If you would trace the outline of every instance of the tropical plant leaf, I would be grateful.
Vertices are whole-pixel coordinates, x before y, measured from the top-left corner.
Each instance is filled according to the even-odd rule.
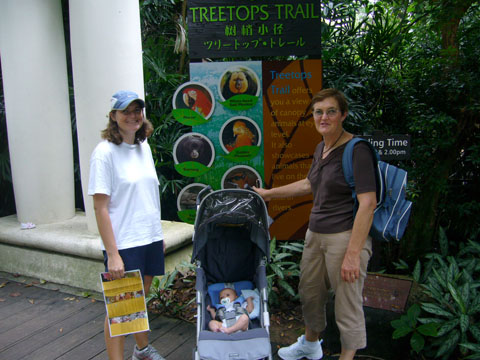
[[[441,324],[445,323],[445,320],[442,318],[437,318],[433,317],[435,318],[418,318],[418,321],[423,324],[432,323]]]
[[[461,276],[461,272],[459,268],[458,264],[454,256],[448,256],[447,259],[449,263],[448,273],[447,278],[448,281],[452,283],[456,283]]]
[[[459,294],[463,300],[468,312],[468,308],[470,304],[470,284],[469,279],[466,279],[466,281],[460,288]],[[464,271],[461,272],[464,273]]]
[[[450,318],[454,315],[453,314],[443,309],[439,306],[435,304],[429,303],[422,303],[421,307],[422,307],[423,310],[432,314],[442,316],[449,318]]]
[[[270,267],[280,279],[284,279],[284,275],[282,269],[276,264],[271,262]]]
[[[444,337],[443,338],[444,340],[442,344],[439,348],[434,358],[438,358],[445,354],[452,352],[455,348],[460,338],[460,332],[458,331],[453,331],[453,332],[448,335],[450,336]]]
[[[456,288],[449,282],[448,284],[447,282],[447,287],[454,300],[458,306],[460,310],[461,314],[466,314],[466,309],[465,304],[463,300],[459,294]]]
[[[392,335],[392,339],[397,339],[402,337],[412,332],[413,330],[413,329],[407,326],[399,328],[398,328],[394,331]]]
[[[473,298],[469,308],[468,314],[471,315],[476,314],[474,313],[480,312],[480,297],[477,292],[475,292],[476,296],[472,296]]]
[[[434,274],[436,279],[440,285],[444,288],[448,287],[447,286],[447,283],[444,277],[440,275],[436,268],[432,268],[432,270]]]
[[[417,353],[419,353],[424,347],[425,341],[424,337],[420,334],[416,332],[414,332],[410,340],[410,344],[413,350]]]
[[[477,342],[480,343],[480,326],[477,324],[471,324],[469,328],[470,332]]]
[[[426,323],[428,324],[423,324],[418,327],[417,326],[417,330],[421,335],[436,337],[438,333],[437,328],[438,328],[438,324],[434,323]]]
[[[303,244],[299,243],[289,243],[287,244],[282,244],[280,247],[284,249],[290,250],[296,252],[303,252]]]
[[[443,303],[446,302],[444,298],[443,293],[438,283],[439,282],[431,282],[427,285],[426,286],[426,292],[434,299]]]
[[[461,346],[473,351],[477,352],[478,353],[477,356],[480,355],[480,348],[480,344],[468,343],[460,343],[459,346]],[[474,358],[470,358],[473,359],[478,359],[478,357]]]
[[[294,297],[296,295],[295,291],[286,281],[282,280],[278,280],[278,284],[292,296]]]
[[[443,227],[440,227],[439,230],[439,240],[440,252],[443,257],[447,256],[448,254],[448,240],[445,231]]]
[[[420,314],[421,310],[419,305],[417,304],[413,304],[407,311],[407,316],[409,324],[412,328],[415,328],[417,321],[417,319]]]
[[[467,329],[468,330],[470,322],[470,319],[468,315],[462,314],[460,316],[460,328],[462,333],[466,333]]]
[[[438,329],[438,336],[442,336],[448,333],[449,332],[458,325],[459,325],[460,321],[458,318],[456,318],[449,321],[443,323]]]
[[[403,316],[399,319],[396,319],[391,321],[391,324],[393,328],[397,329],[407,327],[409,327],[408,321],[407,321],[405,316]]]
[[[399,262],[392,262],[397,270],[408,270],[409,268],[408,264],[403,260],[401,259],[400,258]]]
[[[472,247],[473,250],[476,251],[477,254],[480,253],[480,244],[479,242],[471,241],[473,240],[468,240],[468,243],[470,247]]]
[[[421,263],[418,259],[414,268],[413,274],[413,278],[416,283],[420,282],[421,270]]]
[[[291,256],[291,254],[287,253],[279,253],[275,255],[274,260],[275,262],[279,261],[283,259]]]

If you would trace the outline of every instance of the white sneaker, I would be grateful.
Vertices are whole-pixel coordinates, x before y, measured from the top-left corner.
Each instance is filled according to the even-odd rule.
[[[135,344],[134,349],[132,356],[132,360],[165,360],[157,351],[153,346],[149,345],[144,349],[141,352]]]
[[[317,346],[311,347],[306,345],[305,342],[304,335],[303,335],[297,339],[297,342],[287,347],[279,349],[278,354],[279,357],[284,360],[298,360],[304,358],[312,360],[318,360],[323,357],[323,353],[322,349],[321,344],[323,340],[319,341]]]

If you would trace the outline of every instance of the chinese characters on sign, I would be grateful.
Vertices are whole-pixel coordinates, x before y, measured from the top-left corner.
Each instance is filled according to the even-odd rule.
[[[265,0],[260,3],[254,3],[248,0],[234,1],[213,0],[209,1],[199,0],[190,0],[188,12],[189,40],[190,57],[194,59],[205,58],[296,55],[321,55],[320,24],[320,2],[308,0],[287,0],[280,3],[276,0]]]

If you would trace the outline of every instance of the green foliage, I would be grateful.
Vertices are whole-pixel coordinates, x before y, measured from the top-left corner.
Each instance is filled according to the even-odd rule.
[[[480,51],[477,45],[480,40],[480,5],[473,1],[389,1],[335,0],[322,4],[322,54],[324,74],[324,87],[337,87],[344,91],[351,105],[350,113],[345,124],[347,129],[357,134],[370,133],[378,129],[387,134],[410,134],[412,141],[411,159],[400,164],[409,173],[408,194],[413,201],[413,213],[404,239],[399,245],[393,244],[382,245],[380,257],[391,272],[398,269],[391,265],[400,257],[410,266],[420,257],[433,250],[434,243],[440,224],[448,229],[448,236],[457,243],[480,228],[479,182],[480,130],[478,123],[480,104],[480,79],[477,75],[480,67]]]
[[[478,358],[478,349],[480,341],[480,326],[478,325],[480,317],[480,282],[479,278],[480,270],[480,245],[478,241],[470,240],[461,245],[461,249],[456,256],[447,255],[451,250],[445,231],[441,229],[439,237],[439,253],[432,253],[428,254],[422,270],[422,265],[419,260],[415,267],[413,276],[415,280],[421,283],[425,297],[419,304],[415,304],[410,308],[408,313],[392,323],[395,330],[393,338],[401,337],[423,326],[436,329],[436,333],[432,332],[428,335],[434,337],[425,338],[423,343],[417,334],[415,340],[411,340],[412,347],[417,353],[421,351],[429,358],[442,359],[460,358],[469,359]],[[421,325],[416,329],[417,320]],[[419,316],[421,310],[424,316]]]
[[[179,291],[184,293],[188,298],[189,292],[185,289],[193,286],[194,271],[195,267],[191,264],[183,260],[172,272],[168,272],[162,276],[158,276],[153,278],[149,294],[147,295],[146,300],[147,304],[154,300],[157,311],[158,310],[173,316],[182,312],[187,307],[191,305],[195,300],[194,296],[190,297],[187,301],[179,300],[178,295],[177,297]],[[181,285],[175,285],[178,281]]]
[[[398,339],[411,333],[410,343],[412,350],[418,353],[423,350],[425,343],[425,337],[428,336],[435,337],[438,333],[437,329],[438,325],[432,322],[418,325],[418,317],[421,311],[419,304],[413,304],[408,310],[406,315],[402,315],[399,319],[391,321],[391,324],[395,329],[392,336],[393,339]]]
[[[184,30],[181,25],[181,2],[172,0],[145,0],[140,3],[142,26],[142,35],[143,49],[145,97],[148,117],[154,126],[155,130],[149,140],[161,186],[162,218],[168,220],[177,220],[176,199],[179,192],[189,181],[175,171],[173,156],[173,147],[176,140],[183,134],[191,129],[177,122],[172,115],[172,99],[177,87],[188,79],[187,74],[178,66],[183,60],[182,54],[177,53],[181,47],[176,40],[184,36]]]
[[[300,271],[298,258],[303,250],[303,243],[294,242],[282,243],[280,246],[277,242],[275,237],[270,241],[270,250],[271,262],[267,264],[268,297],[271,304],[278,304],[282,296],[286,296],[292,299],[298,299],[298,294],[295,288],[298,283],[298,279],[300,275]]]
[[[168,292],[172,290],[173,283],[178,273],[177,268],[173,271],[167,273],[162,276],[158,276],[153,278],[151,287],[148,296],[147,294],[146,303],[150,302],[153,298],[158,299],[163,306],[169,306],[171,303],[171,297],[167,296]]]

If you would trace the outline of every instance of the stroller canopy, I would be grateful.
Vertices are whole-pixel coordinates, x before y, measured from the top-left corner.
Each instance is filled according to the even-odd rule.
[[[249,237],[251,242],[255,244],[265,256],[269,259],[269,246],[268,215],[265,203],[261,197],[255,192],[249,190],[235,189],[226,189],[211,192],[203,198],[197,211],[197,216],[194,228],[192,262],[198,259],[199,255],[205,246],[209,238],[208,234],[213,231],[216,225],[222,224],[239,225],[246,225],[250,232]]]

